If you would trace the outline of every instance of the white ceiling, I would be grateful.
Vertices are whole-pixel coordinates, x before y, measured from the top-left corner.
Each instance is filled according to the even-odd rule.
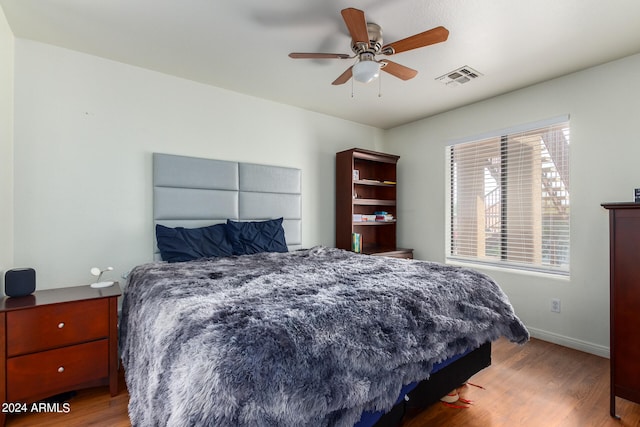
[[[640,52],[640,0],[351,0],[144,0],[0,0],[0,4],[16,37],[44,42],[275,101],[385,129],[589,67]],[[417,77],[405,82],[383,72],[380,83],[330,85],[354,60],[309,60],[288,58],[288,52],[323,52],[351,54],[350,39],[340,13],[346,6],[365,10],[367,21],[381,25],[385,44],[442,25],[451,31],[447,42],[385,57],[419,71]],[[483,74],[481,78],[457,87],[446,86],[434,79],[466,64]]]

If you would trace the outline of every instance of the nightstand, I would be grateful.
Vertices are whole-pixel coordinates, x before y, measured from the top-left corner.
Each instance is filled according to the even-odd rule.
[[[0,301],[0,370],[5,379],[0,385],[0,402],[21,403],[31,403],[50,396],[79,389],[107,385],[113,397],[118,393],[117,312],[117,300],[121,293],[120,285],[116,282],[113,286],[99,289],[83,286],[36,291],[33,295],[16,298],[3,297]],[[0,425],[4,425],[6,413],[0,413]]]

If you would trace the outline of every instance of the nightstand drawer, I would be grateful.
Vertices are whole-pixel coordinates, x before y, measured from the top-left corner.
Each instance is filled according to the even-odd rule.
[[[7,353],[9,357],[25,354],[108,337],[109,333],[108,315],[109,303],[108,299],[99,299],[41,306],[33,309],[12,311],[7,313]]]
[[[12,358],[7,360],[7,401],[19,401],[33,395],[36,389],[40,395],[52,395],[57,393],[61,390],[73,389],[74,386],[108,377],[109,373],[108,357],[109,353],[108,338],[98,341]]]

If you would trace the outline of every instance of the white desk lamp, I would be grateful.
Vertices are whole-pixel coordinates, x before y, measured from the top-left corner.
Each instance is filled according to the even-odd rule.
[[[114,281],[105,281],[101,282],[100,279],[103,273],[107,271],[113,271],[113,267],[108,267],[105,269],[101,269],[97,267],[93,267],[90,271],[92,275],[97,276],[96,282],[92,283],[90,286],[93,288],[102,288],[112,286],[114,283]]]

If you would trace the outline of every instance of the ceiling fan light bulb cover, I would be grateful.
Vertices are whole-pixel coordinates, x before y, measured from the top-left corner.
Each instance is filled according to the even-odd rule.
[[[357,81],[364,83],[368,83],[379,77],[381,67],[379,63],[375,61],[371,60],[367,60],[363,61],[360,61],[353,66],[353,78]]]

